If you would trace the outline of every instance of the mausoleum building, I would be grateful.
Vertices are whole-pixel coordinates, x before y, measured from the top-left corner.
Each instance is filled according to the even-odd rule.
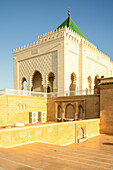
[[[23,82],[26,81],[27,83],[27,90],[31,91],[44,92],[50,92],[71,91],[90,89],[93,89],[97,79],[102,76],[109,77],[113,76],[113,63],[107,55],[98,50],[96,46],[87,40],[87,39],[73,21],[70,16],[70,11],[68,11],[68,18],[54,30],[39,36],[37,42],[17,49],[13,50],[14,80],[14,89],[23,90]]]

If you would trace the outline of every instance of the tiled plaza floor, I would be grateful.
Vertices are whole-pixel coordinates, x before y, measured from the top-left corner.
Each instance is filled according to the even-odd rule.
[[[58,146],[40,143],[36,143],[25,145],[20,146],[8,149],[0,149],[0,170],[29,170],[33,169],[42,170],[77,170],[88,169],[92,170],[109,169],[107,170],[113,169],[113,136],[105,135],[101,135],[90,139],[86,142],[78,144],[74,144],[67,146]]]

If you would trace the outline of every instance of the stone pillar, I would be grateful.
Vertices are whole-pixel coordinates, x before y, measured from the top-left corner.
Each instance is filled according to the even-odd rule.
[[[76,104],[75,111],[75,120],[79,119],[78,118],[78,102],[76,102],[75,106]]]
[[[82,49],[83,51],[82,39],[79,45],[79,66],[78,64],[79,68],[78,66],[79,73],[78,71],[79,77],[78,82],[79,86],[79,90],[82,90],[82,76],[83,78],[82,71],[82,65],[83,67],[82,59],[83,61],[82,54],[83,56],[82,52],[83,54]]]
[[[84,106],[82,115],[82,119],[85,119],[85,99],[84,101]]]
[[[47,85],[44,84],[43,86],[44,92],[45,93],[47,93]]]
[[[61,113],[62,117],[62,122],[63,122],[65,117],[65,113],[63,112]]]
[[[57,118],[58,108],[58,103],[55,103],[55,119],[57,122]]]
[[[64,121],[65,117],[65,105],[66,104],[62,103],[62,114],[61,112],[62,116],[62,121]]]

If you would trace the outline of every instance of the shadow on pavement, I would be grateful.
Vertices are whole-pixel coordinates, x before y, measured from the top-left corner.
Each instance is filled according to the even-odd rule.
[[[113,147],[113,143],[102,143],[105,145],[112,145]]]

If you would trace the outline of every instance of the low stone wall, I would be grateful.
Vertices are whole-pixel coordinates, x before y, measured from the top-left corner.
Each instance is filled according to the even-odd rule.
[[[40,142],[58,145],[66,145],[78,142],[79,136],[80,135],[79,131],[81,127],[84,131],[84,138],[88,138],[99,135],[100,134],[99,130],[100,130],[99,126],[100,122],[100,119],[92,119],[90,120],[86,120],[76,121],[70,122],[56,123],[41,125],[23,127],[17,128],[5,129],[1,129],[0,132],[0,147],[7,148],[16,146],[24,144],[36,142]]]

